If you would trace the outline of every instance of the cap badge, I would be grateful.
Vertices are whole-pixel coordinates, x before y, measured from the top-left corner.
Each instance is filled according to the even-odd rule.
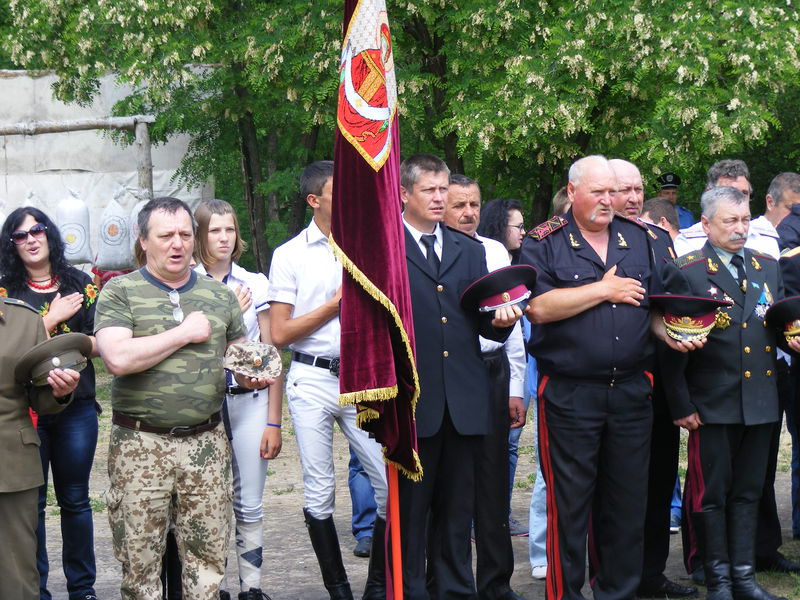
[[[502,295],[502,301],[505,303],[510,301],[510,295],[508,292],[504,292]]]
[[[256,367],[260,367],[263,363],[261,357],[256,357],[252,362],[253,366]]]

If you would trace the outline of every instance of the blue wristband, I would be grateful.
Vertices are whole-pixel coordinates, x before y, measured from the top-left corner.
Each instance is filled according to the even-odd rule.
[[[269,423],[268,421],[267,426],[278,428],[280,429],[282,426],[281,424]]]

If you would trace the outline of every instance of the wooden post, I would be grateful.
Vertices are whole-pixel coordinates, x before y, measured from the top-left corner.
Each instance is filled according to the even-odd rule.
[[[135,124],[135,138],[137,161],[138,181],[138,185],[142,199],[152,199],[153,195],[153,182],[151,148],[148,126],[148,122],[144,120],[140,121],[137,120]]]

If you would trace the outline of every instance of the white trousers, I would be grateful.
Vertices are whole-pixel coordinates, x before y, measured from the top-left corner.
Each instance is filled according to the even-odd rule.
[[[286,395],[298,446],[303,472],[306,507],[312,518],[324,519],[333,514],[335,507],[335,478],[333,460],[333,425],[337,423],[349,442],[367,474],[374,489],[378,515],[385,519],[387,495],[386,469],[382,456],[381,446],[364,431],[358,428],[355,423],[356,409],[354,405],[342,406],[338,402],[339,380],[325,369],[293,361],[286,380]]]
[[[237,521],[252,523],[261,521],[263,517],[263,497],[268,461],[260,457],[260,446],[263,432],[267,422],[268,406],[268,390],[264,389],[253,393],[226,395],[227,410],[232,436],[234,501],[233,510]]]

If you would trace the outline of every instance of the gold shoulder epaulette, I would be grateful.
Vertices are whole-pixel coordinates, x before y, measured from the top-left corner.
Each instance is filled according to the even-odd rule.
[[[679,257],[674,260],[676,266],[682,269],[688,266],[705,260],[705,257],[701,250],[691,252]]]
[[[2,300],[5,305],[18,306],[26,308],[30,310],[38,315],[38,311],[33,307],[27,303],[21,300],[14,298],[2,298]]]
[[[788,248],[781,252],[780,258],[790,258],[799,254],[800,254],[800,246],[797,246],[793,248]]]
[[[538,225],[529,231],[527,235],[536,240],[541,240],[561,228],[568,224],[568,221],[564,218],[560,216],[555,216]]]

